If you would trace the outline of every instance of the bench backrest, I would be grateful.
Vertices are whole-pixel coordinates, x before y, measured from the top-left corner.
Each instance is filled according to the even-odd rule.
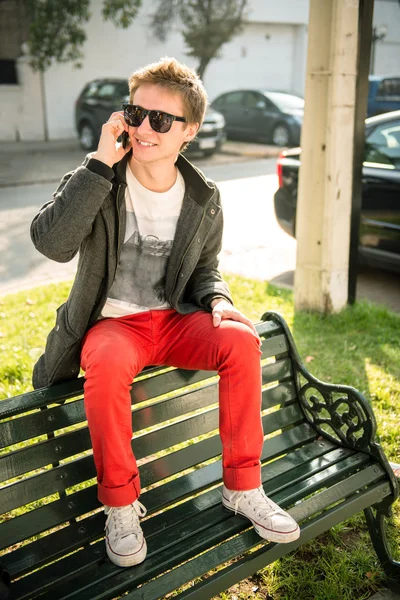
[[[104,520],[97,497],[95,471],[83,403],[81,379],[26,394],[0,402],[0,553],[14,552],[8,566],[14,577],[22,574],[98,538],[103,534]],[[218,379],[215,372],[152,368],[142,373],[132,386],[133,449],[139,464],[144,502],[149,512],[158,510],[221,481],[221,446],[218,431]],[[287,338],[278,324],[267,321],[256,326],[263,337],[262,373],[263,387],[264,459],[272,459],[302,445],[316,435],[305,421],[297,399]]]

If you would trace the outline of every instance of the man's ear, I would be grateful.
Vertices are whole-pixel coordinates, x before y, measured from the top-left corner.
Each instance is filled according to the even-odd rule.
[[[189,123],[186,128],[185,132],[186,136],[185,137],[185,141],[188,142],[194,139],[196,136],[199,129],[199,123]]]

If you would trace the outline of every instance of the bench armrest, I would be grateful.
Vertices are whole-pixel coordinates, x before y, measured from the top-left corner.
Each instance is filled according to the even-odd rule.
[[[367,453],[380,463],[389,476],[396,499],[399,493],[397,481],[380,444],[376,440],[376,420],[371,406],[367,399],[356,389],[346,385],[337,385],[322,381],[311,375],[301,360],[291,333],[287,324],[279,313],[268,311],[262,317],[262,321],[272,321],[280,326],[287,338],[298,399],[306,419],[319,435],[342,446]]]

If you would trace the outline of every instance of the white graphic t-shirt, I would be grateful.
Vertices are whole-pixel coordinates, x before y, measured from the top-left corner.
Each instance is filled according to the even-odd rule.
[[[161,193],[150,191],[139,183],[127,165],[126,177],[127,185],[125,196],[126,210],[126,227],[124,240],[114,281],[109,292],[107,300],[102,312],[102,317],[118,317],[150,310],[171,308],[165,297],[165,277],[167,264],[175,234],[178,218],[181,210],[185,189],[183,177],[179,171],[175,183],[169,191]]]

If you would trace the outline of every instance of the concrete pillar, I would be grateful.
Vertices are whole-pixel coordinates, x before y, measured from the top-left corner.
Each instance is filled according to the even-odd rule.
[[[330,313],[341,309],[347,304],[352,184],[357,54],[359,0],[310,0],[310,10],[305,97],[305,110],[301,143],[302,148],[297,211],[296,235],[298,243],[295,282],[295,309],[300,310],[314,310]]]
[[[29,64],[29,56],[24,55],[17,59],[18,76],[21,87],[20,108],[20,112],[18,120],[18,137],[21,141],[40,140],[45,140],[45,125],[42,92],[42,83],[41,79],[44,75],[38,72],[33,71]]]

